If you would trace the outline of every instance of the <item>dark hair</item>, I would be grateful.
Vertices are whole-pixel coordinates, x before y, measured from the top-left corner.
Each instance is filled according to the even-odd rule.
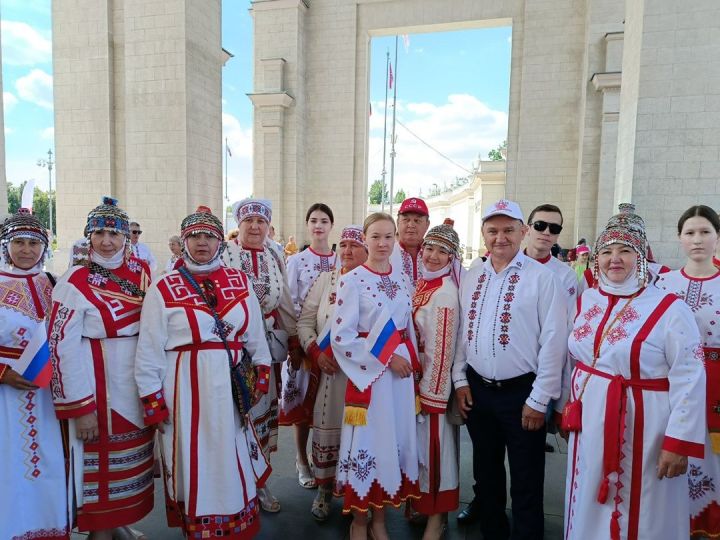
[[[702,217],[708,220],[711,224],[716,232],[720,232],[720,219],[715,211],[707,205],[695,205],[686,210],[681,216],[678,222],[678,234],[681,234],[685,222],[692,217]]]
[[[139,228],[140,224],[139,223],[135,221],[131,221],[129,224],[129,226],[138,226]]]
[[[551,212],[558,213],[561,218],[561,226],[563,223],[563,216],[560,208],[554,205],[550,204],[542,204],[533,209],[530,214],[528,220],[528,224],[531,224],[535,213],[540,212]]]
[[[314,211],[320,211],[326,214],[329,218],[332,224],[334,224],[334,216],[332,211],[329,206],[323,203],[315,203],[310,206],[306,214],[305,222],[308,223],[311,215]]]

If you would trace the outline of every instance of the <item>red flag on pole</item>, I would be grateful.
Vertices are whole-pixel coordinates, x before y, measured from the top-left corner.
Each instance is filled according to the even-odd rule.
[[[394,80],[392,68],[392,64],[390,62],[389,67],[389,88],[392,89],[393,87],[393,82]]]

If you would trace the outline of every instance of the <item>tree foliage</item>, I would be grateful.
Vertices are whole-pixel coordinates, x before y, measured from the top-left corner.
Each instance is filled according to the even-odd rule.
[[[407,197],[407,196],[403,189],[399,189],[401,190],[397,191],[394,197],[394,203],[402,203]]]
[[[382,184],[382,180],[375,180],[371,185],[369,191],[369,204],[382,204],[383,198],[387,204],[389,201],[389,194],[387,189],[383,192]]]
[[[505,159],[502,154],[505,149],[506,151],[507,145],[506,139],[503,143],[496,148],[491,150],[488,154],[488,158],[492,161],[501,161]]]
[[[48,229],[49,217],[49,202],[48,193],[35,187],[33,195],[33,213]],[[13,214],[17,212],[20,207],[22,198],[22,192],[25,186],[26,182],[22,182],[18,187],[9,182],[7,187],[8,193],[8,211]],[[56,234],[56,223],[54,214],[53,219],[53,234]],[[53,201],[53,210],[55,210],[55,201]],[[53,191],[53,200],[55,194]]]

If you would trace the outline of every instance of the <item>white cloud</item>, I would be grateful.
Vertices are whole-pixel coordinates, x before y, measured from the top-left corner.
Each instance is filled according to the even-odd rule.
[[[446,103],[438,105],[427,103],[408,103],[398,106],[398,119],[417,136],[452,160],[466,169],[470,169],[479,156],[486,160],[487,153],[507,138],[507,126],[508,118],[505,112],[492,110],[477,98],[466,94],[449,95]],[[395,191],[402,187],[408,195],[417,195],[421,187],[425,195],[434,183],[442,186],[445,181],[448,185],[457,177],[465,177],[468,173],[429,148],[398,124],[396,131],[397,135],[395,171]],[[368,174],[370,183],[381,176],[382,166],[383,103],[378,103],[371,118]],[[388,128],[387,171],[390,171],[390,138],[391,124],[389,115]],[[389,173],[386,179],[389,183]]]
[[[17,66],[28,66],[51,62],[52,56],[52,45],[50,40],[44,36],[36,29],[24,22],[5,20],[1,20],[0,25],[2,36],[3,64]]]
[[[35,104],[43,108],[49,109],[53,108],[53,77],[41,69],[32,69],[29,74],[18,79],[15,83],[18,95],[21,99]]]
[[[17,104],[18,100],[16,96],[10,92],[3,92],[3,105],[5,112],[13,108]]]
[[[46,140],[54,140],[54,127],[51,126],[42,130],[40,134],[41,139]]]
[[[10,127],[5,126],[4,129],[4,135],[7,136],[13,133],[14,130]]]
[[[230,203],[248,196],[252,193],[252,161],[253,147],[251,126],[246,127],[241,124],[237,117],[228,113],[222,113],[223,141],[227,138],[227,144],[233,156],[228,159],[228,197]]]

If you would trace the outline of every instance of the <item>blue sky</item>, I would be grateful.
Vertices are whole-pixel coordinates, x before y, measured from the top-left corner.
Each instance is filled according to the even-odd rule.
[[[446,33],[410,35],[408,49],[400,41],[398,66],[394,66],[398,88],[398,119],[414,133],[464,168],[470,169],[479,154],[484,155],[506,137],[510,62],[510,27]],[[7,180],[16,184],[32,177],[37,178],[39,188],[47,189],[47,173],[35,164],[53,145],[52,76],[50,0],[2,0],[2,41]],[[234,200],[252,192],[252,108],[246,94],[252,91],[252,19],[248,12],[250,0],[223,0],[223,46],[235,55],[223,69],[223,131],[233,155],[229,162],[229,199]],[[396,184],[411,194],[467,173],[429,149],[398,124]],[[394,37],[379,37],[372,40],[371,63],[371,96],[372,105],[368,174],[369,181],[379,177],[382,166],[382,133],[385,79],[385,54],[389,47],[394,65]]]

